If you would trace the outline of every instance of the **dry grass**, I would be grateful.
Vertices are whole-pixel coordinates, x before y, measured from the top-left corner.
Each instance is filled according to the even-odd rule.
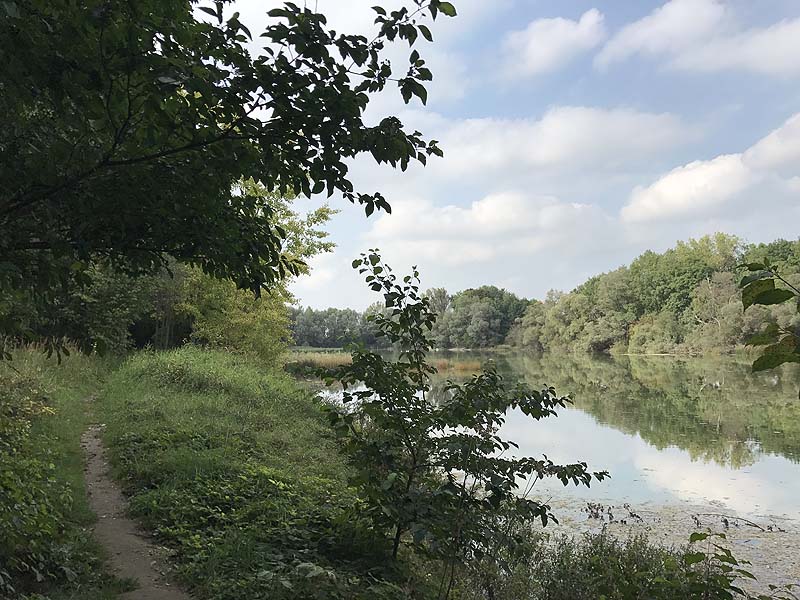
[[[341,352],[316,352],[312,351],[308,352],[303,351],[299,352],[295,351],[288,354],[287,359],[287,363],[295,363],[310,367],[325,368],[331,368],[351,363],[351,357],[349,353]]]
[[[331,352],[317,351],[295,351],[289,353],[286,360],[288,364],[302,365],[303,367],[320,368],[331,368],[351,363],[351,357],[349,353],[335,351]],[[479,360],[473,359],[433,358],[427,361],[441,373],[479,373],[483,366]]]

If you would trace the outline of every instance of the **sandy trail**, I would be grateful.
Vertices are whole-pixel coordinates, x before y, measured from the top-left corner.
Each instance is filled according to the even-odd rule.
[[[169,582],[164,575],[167,567],[163,549],[152,543],[126,515],[127,501],[110,475],[108,463],[100,436],[101,427],[93,424],[82,436],[82,446],[86,455],[85,476],[90,506],[98,518],[94,531],[95,538],[108,552],[116,575],[122,578],[130,578],[138,581],[138,588],[119,596],[125,600],[190,600],[190,596]]]

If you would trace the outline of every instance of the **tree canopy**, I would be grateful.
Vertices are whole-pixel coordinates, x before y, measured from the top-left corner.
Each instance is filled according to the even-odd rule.
[[[157,271],[172,257],[255,293],[302,269],[302,262],[285,249],[287,235],[268,200],[240,183],[252,180],[278,195],[334,193],[363,206],[367,214],[391,208],[379,191],[355,189],[348,175],[347,159],[367,152],[378,162],[405,169],[410,162],[441,154],[435,141],[426,141],[418,131],[407,131],[396,117],[388,116],[371,125],[363,116],[372,95],[395,83],[406,103],[414,96],[426,102],[425,82],[433,78],[418,50],[409,50],[409,64],[398,67],[385,59],[386,44],[399,39],[412,47],[420,37],[433,40],[426,22],[440,14],[455,16],[454,5],[438,0],[418,0],[391,13],[375,6],[375,38],[330,31],[324,15],[291,3],[271,11],[265,32],[251,32],[229,8],[230,0],[207,2],[180,0],[105,1],[13,0],[0,4],[0,51],[5,59],[0,86],[5,125],[0,132],[0,289],[3,303],[52,305],[59,297],[85,286],[92,263],[103,261],[110,269],[134,275]],[[263,52],[255,56],[249,48],[263,43]]]

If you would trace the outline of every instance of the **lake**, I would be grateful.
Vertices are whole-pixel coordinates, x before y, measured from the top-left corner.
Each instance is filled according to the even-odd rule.
[[[455,361],[493,360],[507,380],[522,380],[532,386],[553,385],[560,394],[569,394],[575,403],[555,417],[536,422],[520,413],[509,414],[503,430],[504,436],[520,444],[518,454],[538,456],[545,454],[558,463],[586,461],[592,470],[609,470],[612,478],[589,488],[564,487],[556,480],[536,484],[540,495],[558,500],[566,496],[596,501],[643,503],[684,502],[719,505],[742,514],[800,519],[800,365],[789,365],[767,373],[751,374],[749,361],[731,357],[700,358],[696,357],[631,356],[613,357],[600,356],[508,353],[500,354],[457,353],[435,355]],[[454,371],[439,375],[456,379],[465,377]],[[442,393],[440,385],[433,392]]]

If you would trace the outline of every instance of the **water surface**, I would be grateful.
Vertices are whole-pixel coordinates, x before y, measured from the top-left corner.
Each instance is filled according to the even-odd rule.
[[[558,417],[536,422],[517,412],[509,415],[502,434],[520,444],[519,454],[538,456],[545,454],[556,462],[586,461],[592,470],[608,470],[613,478],[590,488],[563,487],[557,480],[536,484],[541,496],[559,498],[566,495],[613,502],[682,502],[714,504],[743,514],[800,518],[800,369],[796,364],[762,374],[751,374],[749,361],[733,358],[620,357],[616,358],[545,354],[540,356],[518,353],[483,355],[465,353],[448,356],[453,360],[494,360],[499,371],[509,380],[522,380],[533,386],[554,385],[560,394],[569,394],[575,404],[559,411]],[[464,377],[452,372],[442,374],[456,379]]]

